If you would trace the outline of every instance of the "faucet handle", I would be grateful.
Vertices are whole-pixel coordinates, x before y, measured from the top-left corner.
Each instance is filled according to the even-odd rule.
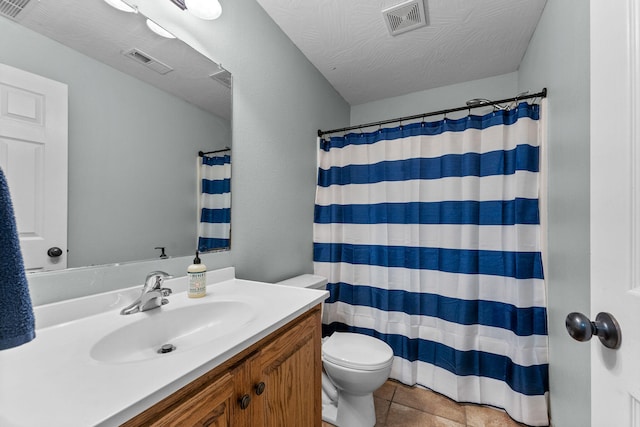
[[[154,271],[147,274],[143,290],[146,291],[156,289],[160,289],[162,283],[164,279],[173,278],[171,275],[163,271]]]

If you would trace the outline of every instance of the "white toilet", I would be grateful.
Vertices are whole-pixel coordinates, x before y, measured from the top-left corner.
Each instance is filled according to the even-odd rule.
[[[322,340],[322,358],[324,371],[322,375],[322,419],[339,427],[373,427],[376,423],[373,396],[373,392],[388,380],[393,360],[393,352],[390,346],[376,338],[363,334],[336,332],[332,335]],[[320,289],[325,289],[327,279],[321,276],[306,274],[277,283],[281,285]]]

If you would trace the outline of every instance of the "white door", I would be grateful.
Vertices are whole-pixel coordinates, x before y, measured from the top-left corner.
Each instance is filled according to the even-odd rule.
[[[609,312],[618,320],[622,334],[621,347],[616,350],[606,349],[595,336],[591,341],[592,427],[614,427],[640,426],[640,38],[640,5],[637,0],[591,0],[591,19],[591,244],[591,321],[601,312]]]
[[[4,170],[10,188],[26,271],[56,270],[67,268],[67,136],[68,118],[67,85],[5,65],[0,63],[0,166]]]

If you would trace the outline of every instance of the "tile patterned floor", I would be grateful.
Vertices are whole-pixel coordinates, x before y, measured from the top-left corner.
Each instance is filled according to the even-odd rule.
[[[472,404],[460,404],[440,394],[418,387],[409,387],[390,379],[378,390],[374,394],[374,400],[376,411],[377,427],[524,427],[524,425],[514,421],[501,410]],[[323,422],[323,427],[332,427],[330,423]]]

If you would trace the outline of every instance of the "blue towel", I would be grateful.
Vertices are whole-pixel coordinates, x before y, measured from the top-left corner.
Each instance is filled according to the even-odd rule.
[[[28,342],[35,338],[35,320],[19,242],[17,228],[8,186],[4,173],[0,167],[0,350],[6,349],[18,346]]]

